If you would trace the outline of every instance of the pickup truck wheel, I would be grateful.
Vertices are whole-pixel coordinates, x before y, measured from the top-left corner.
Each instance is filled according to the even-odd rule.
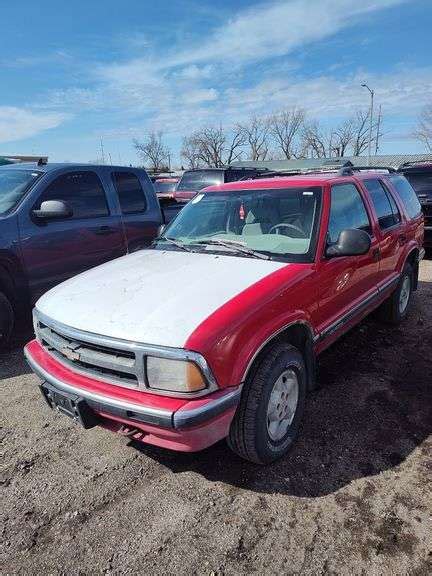
[[[246,380],[239,405],[233,420],[228,438],[228,443],[232,450],[243,458],[258,464],[267,464],[283,456],[291,446],[297,435],[303,414],[306,394],[306,369],[302,355],[295,347],[284,343],[278,343],[271,348]]]
[[[13,330],[14,322],[14,314],[12,306],[7,298],[3,292],[0,292],[0,349],[5,347],[8,343]]]
[[[413,268],[408,262],[404,268],[397,287],[390,297],[382,304],[380,311],[380,316],[383,321],[390,324],[396,325],[403,321],[408,312],[413,290],[414,279]]]

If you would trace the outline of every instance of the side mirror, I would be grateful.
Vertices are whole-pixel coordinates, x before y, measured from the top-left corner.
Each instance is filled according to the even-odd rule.
[[[341,231],[341,232],[336,243],[327,247],[326,255],[328,257],[353,256],[366,254],[370,250],[371,244],[371,239],[369,234],[363,230],[355,229],[346,229]]]
[[[157,235],[158,237],[162,236],[167,227],[165,224],[163,224],[158,227]]]
[[[61,200],[48,200],[43,202],[42,201],[40,208],[32,211],[32,215],[36,218],[42,220],[61,219],[70,217],[74,214],[72,210],[68,204]]]

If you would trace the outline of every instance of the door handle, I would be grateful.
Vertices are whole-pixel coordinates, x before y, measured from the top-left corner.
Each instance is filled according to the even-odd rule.
[[[374,248],[372,252],[372,257],[374,261],[378,261],[380,258],[380,249],[378,248]]]
[[[109,226],[102,226],[95,230],[95,234],[102,235],[107,235],[115,233],[115,229]]]
[[[402,233],[399,237],[399,243],[401,246],[405,244],[407,241],[407,237],[403,234]]]

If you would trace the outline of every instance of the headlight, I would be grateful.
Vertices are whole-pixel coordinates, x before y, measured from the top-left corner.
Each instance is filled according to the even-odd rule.
[[[195,363],[187,360],[179,360],[148,356],[146,362],[147,381],[150,388],[175,392],[196,392],[205,389],[207,384],[201,371]]]

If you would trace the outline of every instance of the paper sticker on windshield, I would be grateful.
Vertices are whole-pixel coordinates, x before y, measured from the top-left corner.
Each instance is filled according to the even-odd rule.
[[[194,204],[200,201],[204,196],[204,194],[198,194],[198,195],[194,197],[191,201],[192,204]]]
[[[302,194],[302,195],[313,196],[314,193],[311,191],[304,191]]]

